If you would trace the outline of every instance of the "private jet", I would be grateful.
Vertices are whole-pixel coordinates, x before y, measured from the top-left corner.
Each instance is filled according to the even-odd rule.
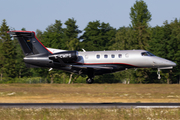
[[[158,57],[149,52],[145,50],[127,50],[105,51],[85,51],[83,48],[81,52],[75,51],[71,51],[58,49],[50,48],[45,47],[37,38],[34,31],[8,31],[9,34],[14,37],[18,40],[21,47],[25,56],[24,61],[27,67],[44,68],[49,68],[49,70],[56,69],[58,69],[77,74],[81,75],[82,74],[89,76],[86,80],[86,82],[90,84],[94,82],[93,77],[94,79],[95,75],[100,75],[125,70],[132,68],[157,68],[159,72],[161,68],[162,69],[172,69],[175,65],[176,67],[176,63],[166,59]],[[158,74],[158,78],[160,78],[160,74]]]

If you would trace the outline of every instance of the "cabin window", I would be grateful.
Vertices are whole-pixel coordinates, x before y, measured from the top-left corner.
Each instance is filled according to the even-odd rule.
[[[112,53],[111,58],[115,58],[115,55],[113,54]]]
[[[100,59],[100,55],[99,54],[95,56],[97,57],[95,58]]]
[[[122,54],[118,54],[118,57],[121,58],[122,58]]]
[[[108,54],[107,56],[105,53],[104,58],[108,58]]]

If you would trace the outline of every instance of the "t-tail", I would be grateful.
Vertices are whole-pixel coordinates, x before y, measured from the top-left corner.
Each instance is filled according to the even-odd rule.
[[[8,33],[10,34],[17,39],[18,39],[18,40],[20,44],[22,49],[25,56],[40,54],[47,55],[54,54],[46,48],[37,38],[35,35],[35,32],[31,31],[9,31]]]
[[[48,58],[48,56],[54,54],[46,48],[37,38],[35,35],[35,32],[31,31],[8,31],[8,33],[18,40],[19,43],[22,49],[25,56],[24,59],[24,61],[27,67],[47,67],[49,66],[49,62],[50,62]]]

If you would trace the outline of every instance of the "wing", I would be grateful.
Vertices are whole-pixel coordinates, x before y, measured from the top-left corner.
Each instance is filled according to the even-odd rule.
[[[114,68],[112,67],[105,66],[91,65],[72,65],[71,67],[77,68],[81,68],[85,69],[89,68],[98,69],[108,69],[112,70]]]

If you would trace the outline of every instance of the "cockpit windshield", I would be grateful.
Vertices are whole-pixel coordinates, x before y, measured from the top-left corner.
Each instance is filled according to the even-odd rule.
[[[152,54],[153,53],[147,52],[142,52],[141,55],[144,56],[156,56]]]

